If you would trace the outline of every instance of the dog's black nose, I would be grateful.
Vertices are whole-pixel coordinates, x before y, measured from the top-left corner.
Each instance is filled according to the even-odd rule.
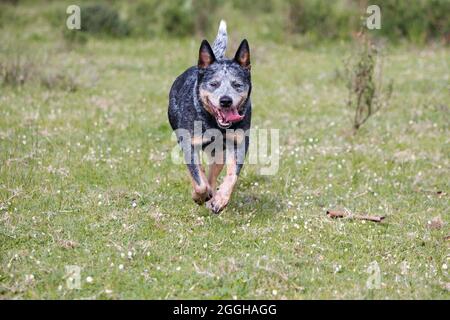
[[[220,106],[223,107],[230,107],[232,103],[232,98],[228,96],[224,96],[220,98]]]

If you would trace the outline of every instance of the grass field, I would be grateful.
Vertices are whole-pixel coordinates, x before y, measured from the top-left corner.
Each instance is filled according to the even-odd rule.
[[[329,44],[304,49],[251,39],[253,92],[253,127],[280,129],[280,166],[276,176],[260,176],[256,165],[245,165],[230,206],[218,217],[190,199],[190,185],[185,166],[172,164],[170,153],[174,146],[166,115],[168,90],[175,77],[196,61],[200,39],[193,36],[191,40],[90,39],[86,45],[68,47],[57,33],[47,28],[42,20],[42,26],[23,33],[4,26],[0,38],[3,48],[1,62],[17,52],[34,62],[30,69],[50,73],[48,87],[33,80],[20,87],[2,86],[0,91],[0,298],[96,299],[163,298],[362,299],[449,299],[449,242],[443,238],[449,234],[449,96],[450,50],[437,45],[420,48],[405,45],[386,48],[385,76],[395,82],[390,106],[376,115],[354,136],[351,132],[351,111],[345,107],[347,92],[343,78],[343,58],[352,51],[348,44]],[[386,215],[385,222],[378,224],[360,221],[332,220],[324,213],[333,208],[349,210],[353,212]],[[66,286],[66,266],[81,267],[81,288],[72,290]],[[381,287],[369,289],[366,284],[371,275],[366,270],[376,260],[381,272]],[[227,55],[233,55],[241,36],[245,34],[245,26],[231,25],[229,29],[232,42]],[[428,222],[437,217],[444,221],[435,228]],[[60,74],[69,76],[61,86]]]

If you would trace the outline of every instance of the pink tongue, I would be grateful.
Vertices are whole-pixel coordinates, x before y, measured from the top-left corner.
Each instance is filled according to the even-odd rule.
[[[244,116],[239,115],[239,114],[236,109],[232,108],[229,108],[229,109],[222,110],[223,118],[224,116],[225,121],[230,122],[236,122],[242,120]]]

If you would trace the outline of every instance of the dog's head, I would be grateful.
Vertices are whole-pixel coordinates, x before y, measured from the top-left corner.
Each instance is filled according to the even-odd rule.
[[[219,127],[224,128],[230,127],[233,123],[241,121],[244,117],[245,111],[244,109],[251,90],[250,63],[250,52],[247,40],[242,41],[233,60],[216,60],[212,48],[205,39],[200,46],[198,63],[199,75],[198,82],[200,98],[204,107],[210,114],[214,116]]]

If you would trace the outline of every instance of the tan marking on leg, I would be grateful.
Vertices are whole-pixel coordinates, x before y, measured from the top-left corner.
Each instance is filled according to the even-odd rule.
[[[231,132],[227,131],[226,134],[226,140],[234,141],[235,142],[239,145],[243,142],[245,137],[245,133],[243,131],[239,130],[237,131]]]
[[[216,149],[215,152],[214,156],[210,155],[208,155],[209,168],[208,177],[208,182],[210,186],[213,193],[213,195],[216,191],[217,181],[217,179],[224,166],[224,156],[223,152]]]
[[[193,137],[192,137],[191,141],[191,145],[196,146],[201,146],[203,142],[203,137],[201,136],[195,136]]]
[[[217,191],[211,200],[207,203],[207,207],[213,211],[214,213],[218,213],[226,207],[231,197],[232,192],[237,181],[236,166],[237,168],[235,157],[233,151],[232,154],[227,157],[227,172],[222,183]]]
[[[219,164],[213,163],[209,165],[209,167],[208,182],[210,186],[213,193],[215,193],[217,184],[217,179],[224,166],[224,164]]]

